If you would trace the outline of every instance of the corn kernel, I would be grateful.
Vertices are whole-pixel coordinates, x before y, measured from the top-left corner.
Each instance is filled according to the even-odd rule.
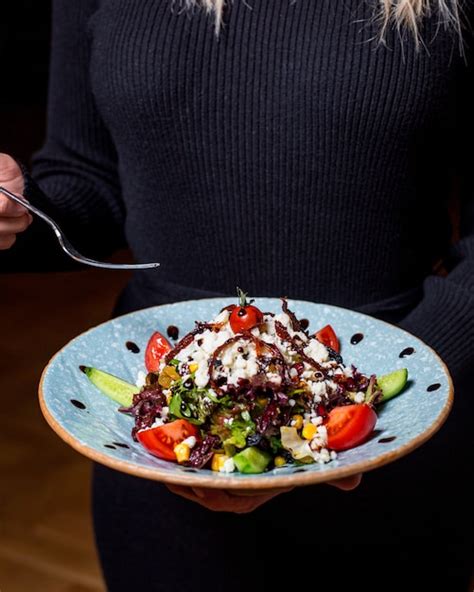
[[[301,429],[303,426],[303,418],[301,415],[297,414],[293,416],[292,419],[291,425],[297,429]]]
[[[225,462],[230,458],[228,455],[221,453],[214,453],[213,458],[212,456],[211,468],[213,471],[220,472],[223,467]]]
[[[275,467],[281,467],[285,465],[286,463],[286,461],[284,457],[280,456],[276,456],[274,460]]]
[[[309,423],[311,424],[306,424],[303,429],[302,434],[303,438],[309,440],[313,439],[316,434],[317,430],[317,426],[314,426],[316,425]]]
[[[189,460],[190,454],[190,448],[187,444],[183,443],[179,443],[181,444],[177,444],[174,448],[174,452],[176,456],[178,463],[181,463],[186,461]]]
[[[189,371],[192,373],[196,371],[197,371],[198,367],[198,363],[193,363],[189,364]]]
[[[268,402],[268,398],[266,397],[258,397],[257,399],[257,403],[262,406],[266,406]]]

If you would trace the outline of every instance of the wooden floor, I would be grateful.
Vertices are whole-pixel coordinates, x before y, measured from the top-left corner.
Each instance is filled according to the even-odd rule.
[[[74,336],[109,316],[115,296],[126,280],[126,274],[114,272],[88,271],[64,274],[0,276],[0,587],[0,592],[24,592],[32,589],[51,592],[99,592],[105,590],[95,554],[89,507],[90,463],[63,443],[47,426],[41,415],[37,401],[37,386],[41,371],[53,353]]]

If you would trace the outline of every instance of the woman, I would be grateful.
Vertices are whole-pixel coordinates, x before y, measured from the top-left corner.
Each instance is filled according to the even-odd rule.
[[[390,547],[399,565],[413,568],[412,579],[420,578],[425,587],[449,581],[449,590],[467,590],[469,563],[468,413],[473,411],[467,388],[474,359],[474,220],[464,215],[461,238],[446,260],[448,276],[433,275],[433,264],[450,252],[450,226],[447,205],[453,170],[465,164],[460,150],[468,125],[468,70],[460,41],[460,10],[469,18],[469,7],[442,0],[347,1],[257,0],[252,3],[205,0],[201,3],[214,15],[217,33],[204,9],[178,10],[171,0],[55,0],[47,140],[34,160],[32,178],[6,155],[0,162],[0,183],[44,207],[56,217],[77,247],[86,254],[103,257],[128,244],[138,261],[161,261],[160,271],[137,272],[119,299],[115,314],[176,300],[234,294],[236,284],[256,295],[290,296],[354,308],[401,325],[439,350],[455,376],[458,404],[442,434],[409,457],[366,476],[355,490],[358,480],[251,498],[166,487],[96,466],[94,470],[94,517],[98,546],[109,590],[196,590],[278,589],[287,571],[298,586],[320,582],[331,556],[346,563],[366,552],[367,567]],[[50,269],[65,265],[49,233],[21,209],[0,197],[0,241],[3,269],[37,268],[46,257]],[[390,574],[395,581],[403,569]]]

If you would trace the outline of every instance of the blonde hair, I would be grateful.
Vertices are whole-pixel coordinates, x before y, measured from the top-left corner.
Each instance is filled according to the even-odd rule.
[[[383,40],[388,27],[393,24],[400,30],[405,28],[411,31],[417,43],[421,41],[419,25],[423,18],[434,13],[438,15],[440,24],[453,29],[460,34],[461,30],[460,0],[374,0],[379,5],[377,17],[381,20],[380,39]],[[200,6],[214,16],[216,33],[220,31],[222,24],[225,4],[233,0],[184,0],[186,7]]]

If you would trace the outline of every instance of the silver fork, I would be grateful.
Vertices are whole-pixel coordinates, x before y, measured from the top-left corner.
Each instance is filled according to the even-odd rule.
[[[91,266],[106,269],[127,269],[136,270],[156,268],[161,264],[157,263],[129,264],[121,264],[101,262],[88,258],[82,255],[72,246],[56,222],[46,214],[23,198],[12,193],[0,185],[0,193],[4,194],[9,199],[21,205],[38,216],[50,225],[54,231],[62,248],[66,254],[76,261]]]

